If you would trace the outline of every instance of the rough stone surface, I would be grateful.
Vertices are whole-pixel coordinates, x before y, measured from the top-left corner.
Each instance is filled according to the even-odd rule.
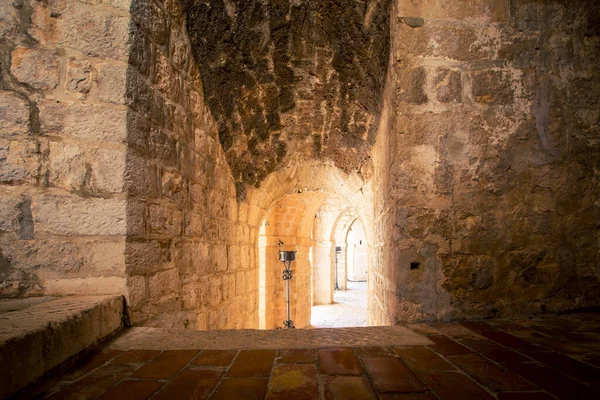
[[[169,349],[173,350],[194,349],[198,348],[216,350],[251,348],[256,349],[315,348],[320,347],[398,345],[428,345],[433,343],[420,335],[402,326],[392,327],[370,327],[327,329],[295,330],[240,330],[196,331],[143,327],[134,327],[119,337],[109,346],[113,349]]]
[[[2,137],[8,137],[20,134],[25,134],[29,132],[29,106],[25,100],[14,93],[6,91],[0,91],[0,118],[3,122],[0,128],[0,133]]]
[[[318,6],[308,1],[294,2],[282,1],[265,3],[258,1],[230,4],[219,0],[203,4],[192,1],[183,1],[192,52],[200,70],[206,102],[219,127],[219,137],[236,183],[238,198],[244,198],[246,186],[259,185],[266,176],[298,151],[314,159],[334,161],[338,167],[347,172],[359,171],[369,160],[369,147],[374,141],[381,104],[381,97],[388,64],[390,1],[358,2],[341,0]]]
[[[23,47],[18,47],[11,52],[11,66],[10,71],[15,78],[21,82],[27,84],[36,89],[41,89],[45,90],[55,88],[58,84],[59,78],[58,61],[55,56],[51,52],[44,50],[35,50]]]
[[[26,308],[0,314],[0,353],[3,361],[11,368],[3,368],[2,377],[3,384],[0,388],[0,394],[3,398],[18,390],[74,355],[115,332],[122,327],[123,301],[120,296],[84,296],[61,298],[42,303],[33,304]]]
[[[392,27],[393,65],[390,70],[389,123],[379,158],[384,162],[374,174],[385,192],[374,202],[382,210],[394,210],[382,217],[381,241],[392,243],[375,256],[376,263],[389,263],[382,276],[391,283],[387,307],[392,321],[451,319],[555,312],[579,307],[599,305],[600,284],[597,266],[598,245],[596,224],[598,191],[593,183],[597,178],[597,142],[588,135],[598,132],[598,103],[579,92],[579,85],[589,77],[598,75],[598,63],[590,58],[588,44],[592,37],[587,35],[588,17],[599,13],[596,2],[553,4],[531,1],[502,2],[397,2]],[[407,23],[407,18],[423,18],[422,27]],[[587,93],[597,93],[598,85],[587,81]],[[422,83],[414,86],[416,71],[423,71]]]

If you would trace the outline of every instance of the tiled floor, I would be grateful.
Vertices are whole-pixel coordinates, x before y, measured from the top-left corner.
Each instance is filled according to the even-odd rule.
[[[39,387],[38,396],[56,399],[239,399],[491,399],[509,400],[526,399],[600,399],[600,313],[581,313],[544,319],[408,325],[410,329],[427,337],[433,344],[425,346],[390,346],[307,348],[298,349],[192,350],[120,350],[108,346],[89,358],[75,370]]]
[[[313,306],[311,310],[311,326],[317,328],[346,327],[354,327],[367,326],[367,282],[353,282],[347,281],[347,290],[334,291],[334,304]]]

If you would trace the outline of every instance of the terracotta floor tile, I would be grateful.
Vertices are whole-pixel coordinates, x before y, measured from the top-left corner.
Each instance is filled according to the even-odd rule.
[[[132,363],[134,364],[139,363],[145,363],[149,361],[157,355],[161,351],[157,350],[130,350],[124,353],[123,353],[111,361],[111,363]]]
[[[498,329],[503,330],[508,332],[513,331],[527,331],[531,329],[523,325],[518,324],[518,323],[513,321],[499,320],[492,320],[489,324],[494,327]]]
[[[74,366],[74,369],[63,377],[64,380],[75,380],[97,368],[103,365],[123,352],[121,350],[103,349],[94,351],[83,358]]]
[[[588,382],[600,381],[600,369],[589,365],[562,354],[553,352],[540,352],[530,354],[530,357],[535,359],[540,362],[556,369],[565,374],[584,382]]]
[[[275,359],[276,351],[274,350],[241,350],[228,372],[226,376],[235,377],[267,377],[270,373]]]
[[[318,349],[318,361],[321,374],[328,375],[359,375],[363,374],[363,369],[352,348],[325,348],[323,349]]]
[[[385,347],[373,346],[371,347],[359,347],[355,348],[355,352],[360,356],[393,356],[394,354],[389,347]]]
[[[482,354],[491,359],[498,362],[525,362],[532,361],[530,358],[503,347],[493,342],[486,340],[462,339],[461,343],[477,352]]]
[[[134,377],[146,379],[167,379],[172,377],[184,367],[198,352],[197,350],[166,350],[159,354],[151,361],[140,368],[133,375]]]
[[[289,400],[311,400],[319,397],[316,365],[312,364],[281,364],[273,367],[268,387],[266,398],[268,400],[282,399]]]
[[[433,335],[440,334],[438,333],[440,332],[433,328],[431,324],[419,323],[415,323],[411,324],[407,324],[407,327],[417,333],[422,335],[426,335],[433,334]]]
[[[478,339],[482,339],[483,337],[475,332],[469,329],[464,326],[457,323],[434,323],[430,324],[437,332],[438,336],[440,333],[450,338],[456,339],[467,338]]]
[[[239,351],[235,350],[205,350],[192,360],[191,365],[204,366],[224,367],[229,366]]]
[[[473,381],[467,377],[461,374],[453,373],[427,372],[419,372],[418,375],[440,398],[450,400],[480,399],[491,400],[494,398]]]
[[[316,363],[315,349],[283,349],[278,351],[277,357],[276,359],[278,363],[299,363],[297,364],[306,363]]]
[[[462,322],[459,324],[474,332],[478,334],[483,335],[484,333],[493,332],[498,332],[499,330],[488,324],[484,322],[480,321],[465,321],[467,322]]]
[[[384,394],[380,396],[380,400],[438,400],[438,397],[431,392],[426,392],[422,393],[394,393]]]
[[[497,392],[504,391],[519,391],[538,390],[535,386],[515,374],[497,366],[497,365],[475,354],[461,354],[459,355],[448,356],[449,360],[465,372],[472,378],[493,391]]]
[[[392,392],[425,392],[427,389],[414,373],[410,371],[408,367],[399,359],[395,357],[364,357],[363,362],[374,383],[376,390],[381,393]]]
[[[587,355],[582,358],[588,363],[591,364],[599,368],[600,368],[600,355]]]
[[[460,324],[471,330],[497,343],[515,350],[540,351],[544,351],[544,349],[537,345],[521,338],[502,331],[489,324],[479,321],[473,322],[463,322]]]
[[[165,384],[162,382],[151,380],[128,380],[120,383],[99,397],[98,400],[144,400],[148,399],[159,389]]]
[[[226,378],[221,382],[213,396],[211,396],[211,400],[222,400],[245,399],[249,400],[258,399],[263,399],[267,390],[268,378],[262,378],[256,379],[250,378]]]
[[[370,385],[366,377],[348,376],[323,376],[324,392],[324,400],[345,400],[349,399],[358,400],[375,400],[377,398]]]
[[[504,393],[499,393],[498,398],[500,400],[554,400],[554,397],[544,392],[502,392]]]
[[[600,398],[600,394],[596,393],[590,388],[562,374],[555,370],[548,367],[538,365],[534,363],[505,363],[504,365],[511,370],[549,393],[562,399],[596,399]]]
[[[456,369],[432,351],[424,347],[395,347],[394,350],[411,369],[416,370],[431,370],[444,371],[452,370]]]
[[[546,351],[546,349],[528,341],[513,335],[503,332],[489,332],[482,335],[495,342],[514,350],[520,350],[533,352],[536,351]]]
[[[447,337],[440,335],[430,335],[426,337],[436,344],[427,347],[431,349],[440,354],[446,355],[461,354],[467,354],[472,352],[472,351],[458,343],[452,340]]]
[[[81,379],[65,387],[48,399],[55,400],[64,400],[71,399],[76,400],[95,399],[127,376],[135,370],[137,366],[129,365],[120,365],[108,364],[95,370]]]
[[[223,372],[212,369],[184,369],[154,396],[153,400],[196,399],[206,399],[210,393],[214,390],[218,383]]]

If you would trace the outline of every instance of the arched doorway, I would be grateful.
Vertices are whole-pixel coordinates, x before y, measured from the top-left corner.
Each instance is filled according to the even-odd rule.
[[[350,226],[360,215],[366,237],[365,244],[368,253],[368,240],[373,231],[373,210],[368,189],[362,182],[345,175],[335,168],[326,166],[309,166],[305,168],[283,171],[271,175],[261,187],[248,194],[248,218],[253,218],[257,227],[258,281],[259,329],[272,329],[281,327],[285,316],[285,283],[282,279],[282,264],[277,260],[278,243],[283,243],[282,250],[297,250],[297,259],[292,265],[294,276],[291,282],[292,318],[297,328],[308,327],[310,323],[311,308],[313,304],[329,304],[333,302],[335,278],[335,248],[336,242],[335,233],[342,215],[352,209],[353,218],[346,221],[346,235]],[[382,288],[373,287],[373,299],[383,292]],[[371,308],[377,309],[382,302],[376,300]],[[346,279],[344,271],[339,279]],[[372,324],[384,324],[375,320]]]

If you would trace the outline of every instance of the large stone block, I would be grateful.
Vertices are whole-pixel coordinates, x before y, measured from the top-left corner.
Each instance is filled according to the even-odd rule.
[[[438,68],[435,80],[435,85],[437,100],[443,103],[458,103],[462,102],[462,86],[461,75],[459,71],[450,70],[445,68]]]
[[[10,72],[17,80],[30,86],[35,89],[46,90],[55,88],[58,84],[59,80],[59,75],[58,60],[53,53],[47,50],[39,49],[32,49],[21,46],[17,46],[11,53],[11,61]]]
[[[493,70],[475,71],[472,76],[472,95],[474,100],[478,103],[492,105],[508,105],[514,103],[514,90],[506,73],[502,71]]]
[[[129,63],[144,76],[149,77],[151,72],[152,55],[153,51],[150,40],[149,40],[144,32],[136,26],[132,26],[132,35],[129,59]]]
[[[61,187],[71,191],[81,190],[86,180],[87,170],[85,157],[81,148],[77,145],[61,142],[49,142],[49,148],[48,161],[49,165],[48,170],[48,183],[53,186]]]
[[[94,192],[109,193],[122,193],[124,186],[126,163],[126,157],[125,150],[102,149],[98,149],[93,152],[91,160],[91,174],[90,187]]]
[[[161,177],[161,197],[171,200],[179,204],[186,204],[189,198],[188,181],[178,173],[164,170]]]
[[[227,246],[214,244],[211,248],[210,251],[211,262],[213,266],[215,272],[219,273],[225,271],[228,267],[228,263]]]
[[[156,54],[155,77],[155,82],[158,88],[167,98],[176,103],[181,104],[182,100],[181,96],[182,90],[182,80],[180,75],[176,72],[171,64],[171,60],[158,51]]]
[[[160,8],[152,1],[135,1],[132,5],[130,12],[134,21],[136,21],[157,44],[162,44],[166,42],[168,29],[167,20],[165,15],[161,8]]]
[[[172,237],[177,237],[181,235],[183,226],[183,217],[181,211],[173,207],[167,207],[163,205],[152,204],[149,205],[148,218],[148,225],[149,233],[158,234],[167,234]]]
[[[158,193],[157,184],[157,169],[156,165],[144,158],[131,154],[127,155],[125,176],[124,177],[126,192],[132,197],[148,197],[152,198],[157,197]]]
[[[125,252],[125,261],[128,275],[147,275],[166,268],[171,262],[172,258],[171,253],[171,245],[170,241],[147,240],[131,240],[126,243]]]
[[[95,57],[122,60],[127,60],[129,54],[130,36],[130,17],[113,13],[101,8],[79,3],[74,1],[68,3],[67,13],[63,15],[58,23],[60,27],[61,41],[65,46],[81,52],[86,55]],[[81,21],[87,22],[83,25]]]
[[[42,173],[41,166],[41,158],[40,145],[36,142],[32,140],[12,141],[0,139],[0,183],[10,183],[14,184],[27,183],[35,183]]]
[[[59,196],[55,195],[41,195],[32,198],[32,211],[36,232],[60,235],[79,235],[83,236],[96,235],[125,235],[127,231],[127,201],[123,199],[86,198],[70,195]]]
[[[131,307],[135,307],[141,304],[146,298],[147,291],[146,286],[146,277],[141,275],[130,275],[127,277],[128,299],[128,305]]]
[[[117,295],[124,295],[126,292],[126,277],[103,277],[74,278],[58,279],[48,279],[43,282],[45,293],[51,295],[108,295],[112,294]]]
[[[187,63],[191,56],[190,50],[190,46],[187,39],[187,35],[184,28],[182,23],[182,25],[177,25],[172,27],[171,32],[171,37],[169,42],[170,46],[170,53],[173,61],[176,66],[180,69],[186,71]]]
[[[19,221],[21,217],[21,199],[18,195],[3,191],[0,191],[0,231],[7,232],[16,232],[19,228]]]
[[[418,28],[412,28],[405,24],[399,25],[393,35],[392,39],[395,43],[395,59],[400,60],[404,60],[408,57],[446,58],[451,60],[464,61],[474,61],[493,57],[491,49],[484,46],[479,42],[477,31],[473,28],[468,27],[444,26],[430,26],[425,20],[425,26]]]
[[[186,236],[201,237],[203,236],[204,226],[204,221],[203,217],[194,213],[190,213],[186,215],[184,222],[184,233]]]
[[[397,15],[401,17],[416,17],[442,19],[457,19],[462,20],[476,18],[480,18],[494,22],[504,22],[508,20],[509,16],[509,2],[502,0],[471,0],[467,1],[447,0],[430,0],[408,1],[401,0],[397,2]]]
[[[99,98],[104,101],[117,104],[125,104],[125,99],[128,65],[125,63],[102,63],[95,66],[98,72],[98,82]]]
[[[73,104],[69,104],[58,102],[45,102],[40,105],[40,120],[42,132],[46,134],[56,134],[70,137],[86,141],[114,142],[125,143],[127,140],[127,109],[114,106],[100,106]]]
[[[19,14],[16,7],[12,4],[5,0],[0,7],[0,37],[12,37],[18,25],[19,21]]]
[[[428,97],[425,92],[425,90],[427,75],[426,71],[424,67],[418,67],[413,69],[403,69],[398,71],[399,78],[397,84],[397,99],[401,102],[406,102],[410,104],[422,104],[428,102]]]
[[[42,2],[33,1],[28,2],[32,7],[31,24],[27,32],[29,35],[38,41],[43,44],[50,43],[54,44],[60,41],[61,37],[60,21],[60,17],[66,13],[67,1]]]
[[[82,97],[89,92],[92,86],[93,79],[92,78],[92,68],[90,62],[87,60],[81,60],[71,59],[67,64],[65,87],[68,91],[78,94]]]
[[[164,302],[179,297],[179,275],[177,269],[173,268],[168,270],[160,271],[149,277],[149,300],[152,302]]]
[[[149,156],[156,159],[157,161],[166,166],[171,166],[173,167],[177,165],[178,158],[177,151],[177,145],[176,141],[161,129],[151,129],[149,133],[148,146],[149,144]]]
[[[0,91],[0,136],[9,137],[14,135],[25,134],[29,132],[29,116],[30,114],[28,102],[14,93],[6,91]]]

